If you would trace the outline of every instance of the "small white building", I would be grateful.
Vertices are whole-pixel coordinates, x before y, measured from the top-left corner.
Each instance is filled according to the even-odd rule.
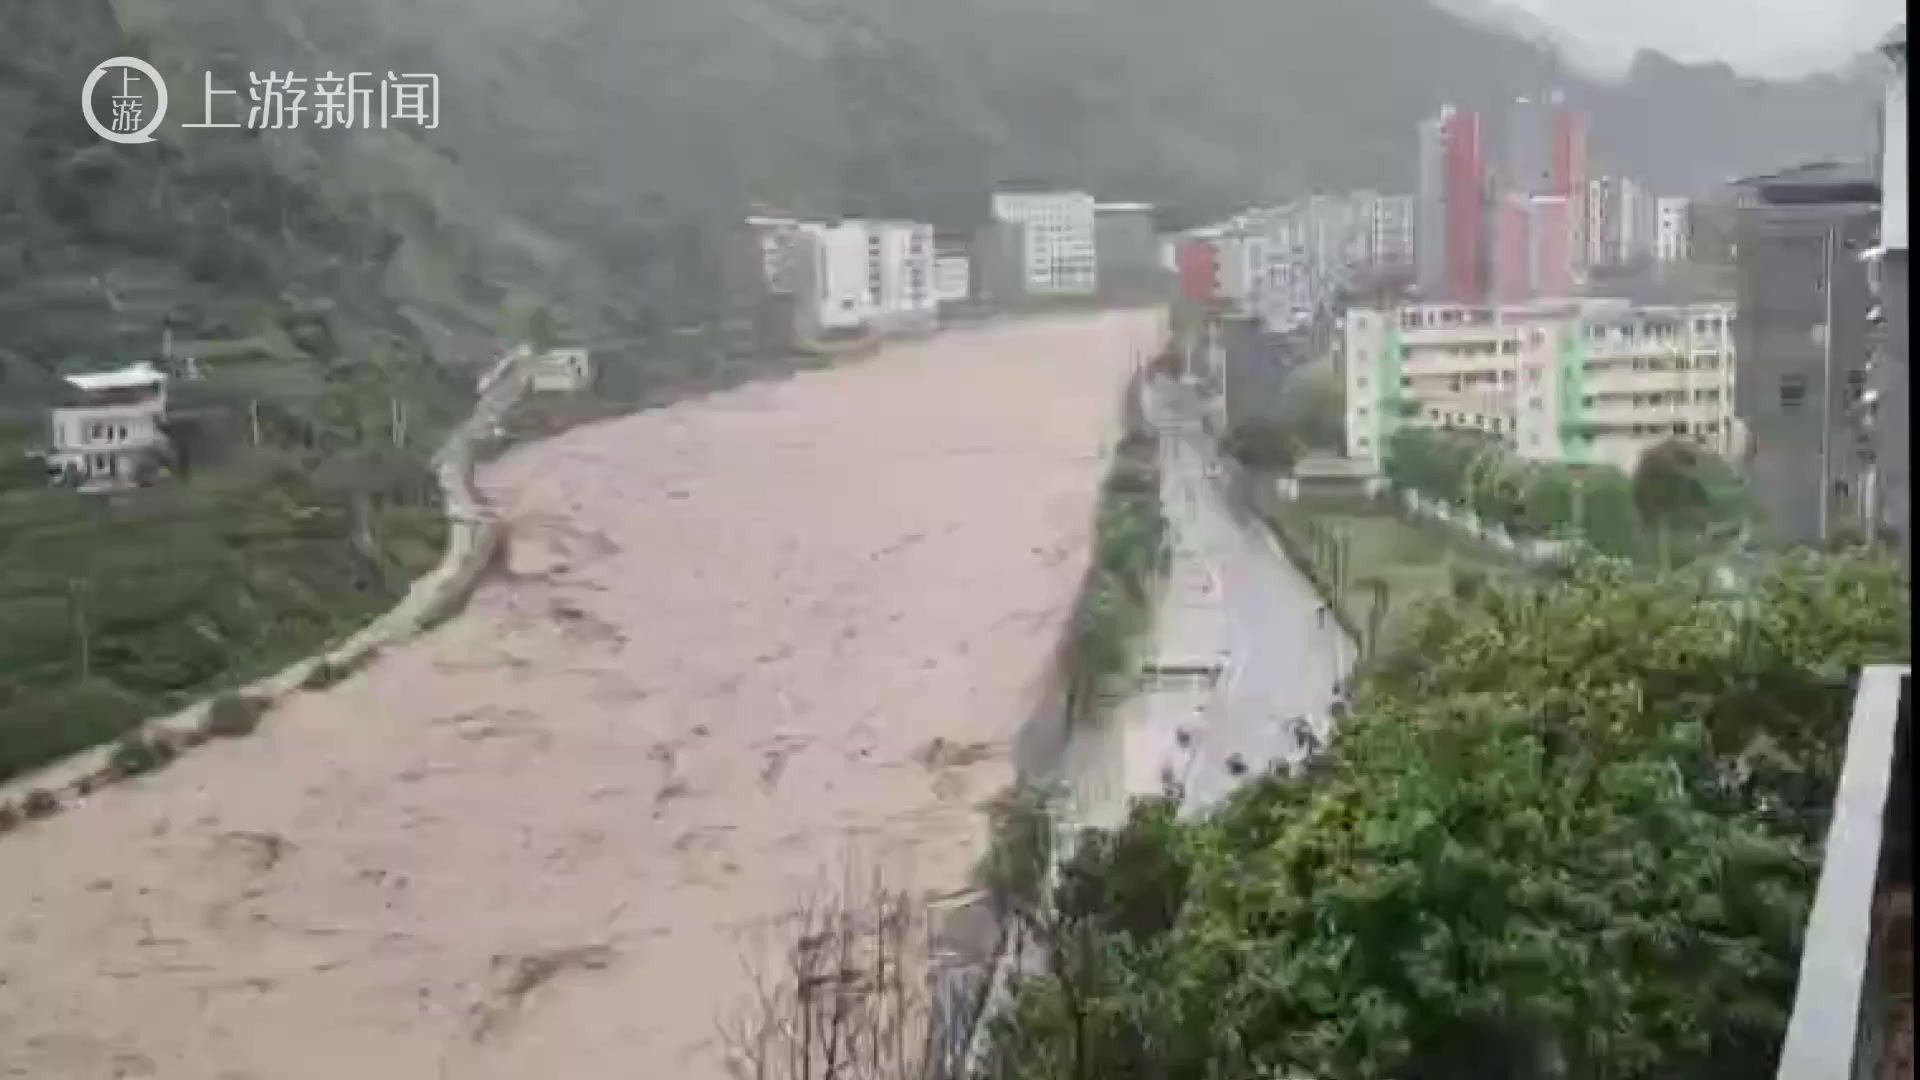
[[[992,211],[994,219],[1022,226],[1026,244],[1022,256],[1022,273],[1027,293],[1034,295],[1093,295],[1098,289],[1096,202],[1092,195],[1082,192],[999,192],[993,196]]]
[[[936,257],[934,271],[934,290],[937,302],[943,305],[964,303],[970,299],[972,266],[971,258],[962,251],[940,253]]]
[[[930,328],[937,310],[933,230],[930,224],[901,221],[863,221],[866,234],[868,294],[871,301],[870,327],[880,333]]]
[[[52,409],[50,417],[51,449],[43,456],[52,479],[90,491],[122,489],[138,485],[164,458],[169,447],[164,428],[167,404],[168,376],[146,362],[115,371],[70,375],[65,379],[71,390],[66,400]]]
[[[534,362],[529,379],[530,388],[539,392],[574,393],[588,388],[593,383],[594,371],[589,351],[582,349],[553,349],[545,352]]]
[[[1656,256],[1659,262],[1673,262],[1686,261],[1690,256],[1690,201],[1683,197],[1662,197],[1656,201]]]
[[[857,221],[842,221],[834,224],[809,224],[804,226],[812,259],[809,295],[800,299],[815,313],[814,323],[823,331],[856,331],[864,327],[871,313],[874,301],[869,289],[867,235],[864,224]]]

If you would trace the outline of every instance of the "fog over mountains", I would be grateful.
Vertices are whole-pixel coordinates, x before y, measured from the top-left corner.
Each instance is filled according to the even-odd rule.
[[[1619,80],[1587,78],[1533,40],[1416,0],[704,0],[10,0],[0,11],[0,95],[49,103],[48,114],[0,121],[0,215],[55,187],[87,140],[78,112],[64,106],[95,62],[126,50],[149,56],[182,87],[198,87],[202,70],[244,87],[246,70],[429,71],[444,77],[441,129],[369,135],[170,133],[166,150],[115,167],[189,174],[215,156],[298,193],[310,214],[352,218],[355,256],[376,259],[376,280],[392,299],[447,325],[480,326],[509,289],[555,297],[582,332],[651,331],[697,319],[714,301],[712,235],[752,201],[817,213],[899,214],[959,227],[977,223],[996,184],[1064,184],[1164,205],[1170,225],[1318,189],[1411,187],[1416,123],[1444,102],[1483,108],[1556,86],[1591,117],[1594,170],[1623,169],[1668,192],[1702,191],[1731,176],[1813,157],[1870,151],[1877,76],[1869,69],[1784,83],[1745,78],[1724,65],[1687,65],[1647,52]],[[86,214],[94,258],[113,251],[115,213]],[[149,177],[122,175],[100,198],[131,197]],[[42,228],[34,242],[48,258],[63,240]]]

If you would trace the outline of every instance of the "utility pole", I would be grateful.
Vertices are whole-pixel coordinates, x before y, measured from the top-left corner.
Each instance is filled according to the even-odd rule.
[[[74,626],[79,653],[80,673],[82,682],[89,680],[91,667],[90,638],[86,606],[88,584],[84,579],[74,578],[69,580],[69,590]]]
[[[251,445],[256,448],[260,445],[261,438],[260,427],[258,398],[250,399],[249,410],[249,416]]]
[[[1834,275],[1837,240],[1837,226],[1828,226],[1824,255],[1824,322],[1821,335],[1823,344],[1820,444],[1820,486],[1818,496],[1817,536],[1823,548],[1829,539],[1830,504],[1833,481],[1831,469],[1833,396]]]

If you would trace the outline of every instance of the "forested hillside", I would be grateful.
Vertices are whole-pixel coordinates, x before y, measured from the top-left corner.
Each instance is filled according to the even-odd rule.
[[[644,330],[699,321],[719,279],[710,237],[749,200],[825,213],[904,214],[958,227],[977,223],[995,183],[1061,183],[1168,205],[1175,220],[1320,188],[1411,185],[1414,125],[1444,101],[1483,108],[1554,85],[1592,117],[1595,167],[1625,169],[1665,190],[1697,190],[1798,157],[1867,152],[1875,88],[1857,75],[1775,84],[1644,54],[1621,84],[1575,76],[1540,46],[1466,20],[1421,0],[1200,0],[1174,5],[1147,0],[564,0],[117,0],[124,20],[152,41],[171,71],[256,69],[430,71],[444,76],[444,125],[421,140],[329,138],[323,158],[293,154],[292,168],[320,171],[323,188],[354,196],[433,253],[410,284],[432,301],[466,278],[563,297],[576,322]]]

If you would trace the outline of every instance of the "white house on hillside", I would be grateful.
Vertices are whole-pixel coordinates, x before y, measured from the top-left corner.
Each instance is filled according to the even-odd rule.
[[[168,376],[146,362],[120,370],[67,376],[69,394],[50,414],[51,449],[43,457],[55,482],[70,482],[86,491],[115,490],[136,486],[164,457],[168,448],[165,430]]]
[[[553,349],[545,352],[534,362],[529,381],[532,390],[546,392],[574,393],[584,389],[592,384],[594,371],[589,352],[583,349]]]

